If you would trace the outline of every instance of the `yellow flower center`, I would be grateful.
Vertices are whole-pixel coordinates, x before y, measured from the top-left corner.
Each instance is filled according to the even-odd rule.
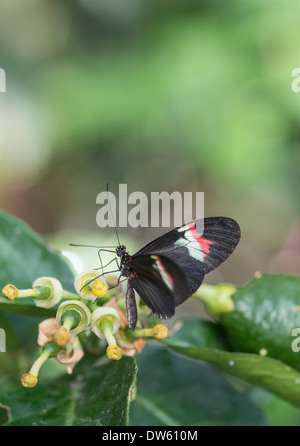
[[[36,375],[32,373],[25,373],[27,374],[23,374],[21,378],[21,382],[24,387],[30,388],[34,387],[37,383],[38,379],[37,380],[37,375]]]
[[[112,346],[108,346],[106,351],[107,355],[108,358],[112,359],[117,360],[121,359],[122,355],[122,351],[120,347],[117,345],[110,345]]]
[[[105,297],[105,296],[107,293],[108,289],[108,285],[104,282],[100,280],[96,280],[93,284],[92,289],[93,296],[94,295],[98,297]]]

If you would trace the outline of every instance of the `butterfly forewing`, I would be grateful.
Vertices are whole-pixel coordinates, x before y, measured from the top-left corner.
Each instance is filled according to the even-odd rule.
[[[148,244],[132,257],[143,255],[162,255],[172,261],[182,272],[185,278],[187,285],[187,293],[177,298],[176,305],[182,303],[198,289],[202,282],[205,274],[213,270],[229,257],[236,247],[240,239],[240,230],[239,226],[234,220],[224,217],[210,217],[203,220],[197,220],[181,227],[173,230],[158,238]]]

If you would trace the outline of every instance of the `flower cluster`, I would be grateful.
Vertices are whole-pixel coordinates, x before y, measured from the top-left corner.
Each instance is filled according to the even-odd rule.
[[[48,358],[54,358],[60,363],[65,365],[68,373],[72,373],[74,366],[83,357],[85,348],[95,351],[105,351],[108,358],[115,360],[121,359],[122,355],[135,355],[143,349],[147,338],[165,339],[168,335],[168,330],[166,326],[155,321],[152,315],[142,301],[138,302],[139,321],[133,333],[128,327],[126,313],[126,304],[122,284],[118,285],[116,277],[108,276],[107,281],[99,277],[99,273],[93,269],[77,276],[74,284],[76,293],[72,293],[63,289],[60,281],[52,277],[41,277],[35,280],[30,289],[19,289],[10,283],[2,289],[3,296],[10,301],[17,298],[32,297],[36,306],[46,308],[56,307],[56,317],[48,318],[39,324],[38,344],[42,349],[41,354],[33,364],[30,370],[21,377],[21,382],[24,387],[33,387],[37,384],[39,370]]]

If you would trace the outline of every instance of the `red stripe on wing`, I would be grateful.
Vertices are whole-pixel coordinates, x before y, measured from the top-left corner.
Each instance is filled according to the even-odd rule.
[[[196,224],[192,223],[188,225],[190,229],[191,234],[195,241],[196,240],[199,244],[201,249],[207,256],[208,252],[209,254],[210,248],[209,246],[214,243],[213,242],[209,240],[205,239],[199,235],[197,231],[195,230],[196,226]]]
[[[156,255],[152,256],[154,257],[162,269],[163,271],[166,275],[168,279],[172,289],[174,289],[174,282],[172,277],[167,270],[163,264],[160,257]]]

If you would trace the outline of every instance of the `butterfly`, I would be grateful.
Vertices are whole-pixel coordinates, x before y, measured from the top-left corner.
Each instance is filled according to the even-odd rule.
[[[210,217],[194,221],[172,230],[150,242],[132,256],[127,251],[126,246],[119,244],[115,251],[120,260],[118,265],[121,277],[126,277],[128,281],[126,296],[127,318],[129,327],[134,331],[137,321],[137,309],[135,297],[135,291],[153,313],[160,318],[165,319],[171,318],[175,312],[175,308],[195,293],[202,283],[205,275],[213,270],[226,260],[235,249],[239,242],[241,234],[239,225],[235,220],[225,217]]]

